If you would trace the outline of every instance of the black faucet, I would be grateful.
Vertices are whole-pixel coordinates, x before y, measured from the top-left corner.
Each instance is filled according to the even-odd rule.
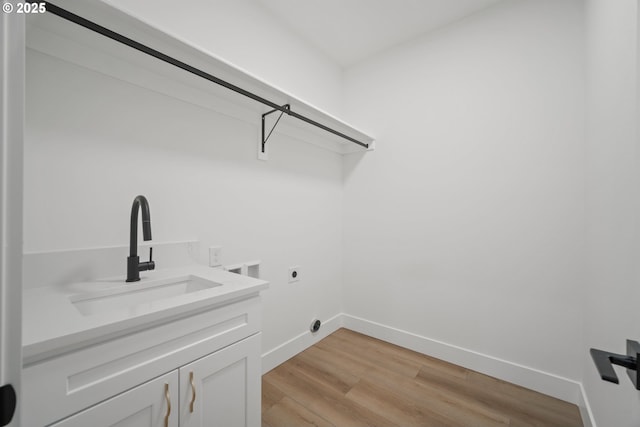
[[[142,217],[143,239],[146,241],[151,240],[151,226],[149,206],[147,200],[144,196],[140,195],[134,199],[131,214],[130,239],[130,254],[127,260],[127,277],[126,282],[134,282],[140,280],[139,271],[154,270],[155,264],[152,258],[152,248],[150,248],[149,262],[139,262],[139,256],[137,255],[138,217],[138,211],[142,209]]]

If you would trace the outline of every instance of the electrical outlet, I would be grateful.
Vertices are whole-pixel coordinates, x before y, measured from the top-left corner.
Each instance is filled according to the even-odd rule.
[[[288,282],[291,283],[296,282],[300,280],[300,268],[299,266],[289,267],[289,271]]]
[[[220,246],[213,246],[209,248],[209,266],[212,267],[217,267],[222,265],[221,258],[222,247]]]

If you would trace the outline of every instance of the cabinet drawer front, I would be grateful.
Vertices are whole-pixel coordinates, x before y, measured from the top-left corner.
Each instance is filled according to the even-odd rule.
[[[256,333],[260,330],[260,297],[249,299],[136,332],[24,367],[23,374],[23,418],[25,426],[42,426],[61,419],[183,365]]]

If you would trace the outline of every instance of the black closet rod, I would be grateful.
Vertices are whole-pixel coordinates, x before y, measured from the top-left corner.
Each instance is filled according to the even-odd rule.
[[[53,14],[114,40],[177,67],[238,93],[286,114],[350,141],[363,147],[368,148],[369,144],[361,142],[351,137],[297,113],[293,112],[286,106],[281,106],[262,97],[194,67],[120,34],[48,2],[45,2],[47,11]],[[35,0],[26,0],[30,3],[42,3],[41,1]]]

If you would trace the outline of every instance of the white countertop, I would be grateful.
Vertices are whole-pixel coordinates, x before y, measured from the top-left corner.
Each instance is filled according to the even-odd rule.
[[[23,298],[23,357],[26,364],[117,336],[133,329],[139,329],[154,323],[169,321],[194,311],[199,311],[217,306],[255,294],[268,287],[268,282],[258,279],[200,265],[191,265],[185,267],[141,272],[141,281],[130,284],[124,282],[124,276],[88,282],[74,283],[62,286],[50,286],[25,290]],[[192,275],[221,284],[220,286],[153,301],[135,307],[135,311],[130,308],[111,310],[106,313],[82,315],[69,298],[89,292],[108,292],[125,287],[142,287],[152,281],[170,277],[182,277]]]

